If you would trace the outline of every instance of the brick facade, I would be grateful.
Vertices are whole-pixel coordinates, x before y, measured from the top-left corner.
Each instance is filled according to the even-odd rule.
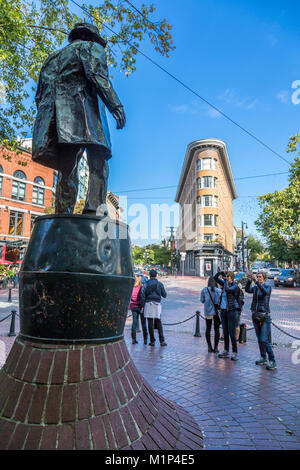
[[[32,161],[31,156],[31,152],[25,149],[19,149],[20,153],[11,152],[0,148],[0,240],[12,241],[21,240],[27,243],[30,237],[32,222],[35,216],[43,215],[45,211],[45,207],[52,207],[53,191],[54,171],[39,164]],[[20,215],[19,228],[12,227],[10,223],[11,214],[16,212]],[[21,178],[13,177],[16,171],[24,172],[25,178]],[[34,184],[34,180],[39,176],[44,184]],[[18,196],[22,198],[23,200],[19,200]],[[24,184],[25,186],[25,196],[24,193]],[[10,160],[5,157],[9,156]]]

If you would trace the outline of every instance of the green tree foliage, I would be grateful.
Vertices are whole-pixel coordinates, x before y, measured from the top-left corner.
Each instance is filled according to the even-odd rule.
[[[261,241],[257,239],[252,235],[249,235],[248,237],[247,248],[251,250],[249,258],[250,262],[252,262],[256,260],[258,256],[259,255],[263,254],[265,252],[265,248]]]
[[[291,166],[289,173],[289,183],[288,187],[282,190],[267,194],[258,198],[259,204],[262,210],[256,222],[258,228],[266,239],[268,243],[268,249],[273,257],[282,261],[300,261],[300,159],[299,157],[300,153],[300,133],[290,139],[288,146],[287,152],[296,152],[298,156],[296,156],[294,162]]]
[[[135,264],[144,264],[147,258],[147,264],[154,265],[166,266],[170,262],[171,256],[171,251],[167,247],[155,244],[151,244],[144,247],[134,246],[132,247],[132,251],[133,259]],[[145,251],[147,251],[147,256],[145,256]]]
[[[32,126],[35,115],[30,89],[37,81],[40,69],[47,56],[61,46],[71,28],[79,21],[93,21],[98,27],[103,37],[109,41],[106,49],[108,62],[113,67],[117,67],[128,76],[136,70],[136,55],[142,41],[147,38],[153,45],[155,50],[162,55],[168,57],[171,51],[175,49],[170,32],[172,27],[164,20],[153,23],[153,16],[156,6],[143,4],[140,11],[142,15],[126,2],[117,0],[105,0],[97,7],[78,2],[85,11],[80,10],[69,0],[39,0],[36,4],[30,0],[0,0],[0,144],[12,148],[16,148],[16,135],[27,136],[23,128]],[[80,12],[79,16],[73,13],[74,9]],[[111,32],[107,27],[113,29],[116,33]]]

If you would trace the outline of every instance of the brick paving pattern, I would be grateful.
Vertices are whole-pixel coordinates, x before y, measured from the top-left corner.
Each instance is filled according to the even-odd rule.
[[[84,450],[133,449],[138,448],[146,450],[191,450],[203,448],[203,436],[199,426],[191,415],[179,405],[156,393],[138,371],[129,355],[124,339],[113,344],[95,345],[79,345],[73,346],[32,343],[17,337],[5,363],[0,372],[0,450],[45,449]]]

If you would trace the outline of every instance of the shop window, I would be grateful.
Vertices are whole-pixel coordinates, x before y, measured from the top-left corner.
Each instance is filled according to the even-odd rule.
[[[24,214],[21,212],[14,211],[10,211],[9,230],[9,234],[12,235],[17,235],[21,236],[23,233],[23,228]]]

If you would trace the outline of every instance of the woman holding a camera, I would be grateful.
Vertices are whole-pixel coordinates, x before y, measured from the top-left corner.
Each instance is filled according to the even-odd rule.
[[[222,286],[222,290],[220,300],[220,313],[224,337],[224,351],[217,356],[220,358],[230,358],[229,349],[229,337],[231,338],[232,350],[231,360],[238,361],[238,355],[236,333],[236,327],[238,320],[238,314],[239,306],[238,301],[240,288],[234,280],[234,272],[226,272],[222,271],[217,273],[214,278],[217,283]]]
[[[248,278],[245,290],[248,293],[254,294],[251,306],[252,318],[257,338],[261,356],[260,360],[256,361],[256,365],[266,365],[266,369],[270,370],[274,370],[277,368],[274,354],[270,340],[271,328],[270,306],[269,306],[271,291],[271,286],[265,284],[266,278],[266,274],[260,271],[256,276],[251,273],[248,274]],[[252,280],[256,285],[251,286]],[[269,364],[267,359],[268,354]]]

